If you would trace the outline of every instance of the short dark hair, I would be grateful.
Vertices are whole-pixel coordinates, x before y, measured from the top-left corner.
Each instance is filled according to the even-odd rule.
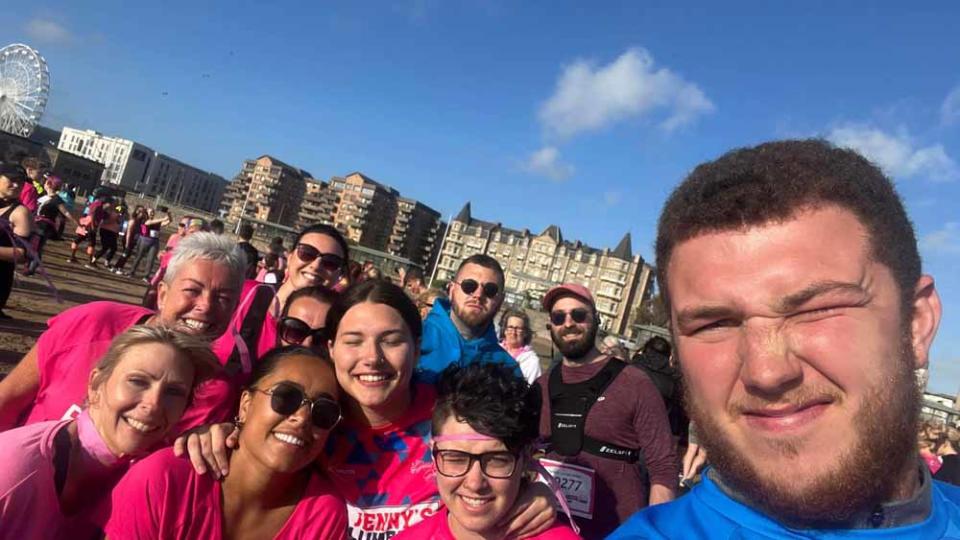
[[[699,165],[670,195],[660,216],[656,243],[657,275],[666,305],[670,305],[667,271],[673,249],[681,242],[706,233],[735,230],[792,219],[799,211],[835,205],[852,212],[867,230],[872,258],[890,268],[900,290],[902,312],[911,313],[913,289],[921,274],[921,263],[914,229],[891,180],[875,165],[853,150],[838,148],[821,139],[770,141],[755,147],[736,149],[711,162]]]
[[[252,225],[245,223],[238,228],[238,236],[242,239],[248,241],[252,239],[254,233],[254,229]]]
[[[651,352],[655,352],[667,357],[670,356],[672,347],[666,339],[660,336],[653,336],[643,345],[643,353],[648,354]]]
[[[404,276],[403,284],[405,285],[415,279],[419,279],[422,283],[424,280],[424,274],[420,267],[412,266],[406,269]]]
[[[290,294],[284,304],[281,317],[287,317],[290,306],[297,300],[301,298],[308,297],[332,305],[339,295],[336,291],[320,286],[312,286],[299,289]]]
[[[210,223],[210,230],[215,233],[220,234],[224,233],[224,222],[219,219],[213,219]]]
[[[519,318],[523,321],[525,328],[523,339],[523,344],[528,345],[531,343],[533,336],[530,319],[526,312],[524,310],[516,308],[507,308],[503,313],[499,321],[499,337],[502,342],[504,340],[506,328],[509,318]]]
[[[419,340],[423,333],[422,322],[417,307],[402,288],[386,280],[375,279],[365,281],[351,286],[336,299],[328,312],[325,326],[328,336],[333,340],[336,336],[339,325],[346,312],[356,305],[365,302],[369,302],[386,305],[396,310],[401,316],[415,340]]]
[[[438,395],[432,418],[432,434],[439,435],[444,422],[451,416],[470,425],[476,432],[498,439],[512,452],[519,452],[530,446],[539,436],[541,397],[539,386],[532,386],[516,373],[516,368],[501,363],[477,362],[462,366],[456,363],[450,365],[441,375],[437,384]]]
[[[459,264],[455,276],[458,277],[462,269],[469,264],[475,264],[492,270],[496,273],[499,285],[503,286],[505,282],[504,271],[499,262],[494,258],[485,254],[477,253],[466,258]]]
[[[25,182],[28,178],[27,174],[24,168],[19,165],[11,163],[0,163],[0,176],[5,176],[12,181]]]
[[[335,240],[342,250],[345,266],[349,259],[349,250],[347,242],[340,231],[333,226],[321,223],[316,223],[306,227],[299,232],[296,237],[293,245],[296,246],[306,234],[314,233],[328,236]]]

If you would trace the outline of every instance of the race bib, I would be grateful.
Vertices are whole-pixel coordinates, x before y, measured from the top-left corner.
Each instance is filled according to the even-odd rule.
[[[540,463],[554,478],[567,500],[571,513],[576,516],[592,520],[595,490],[595,473],[592,468],[564,463],[547,459],[539,459]],[[542,477],[540,480],[546,482]]]

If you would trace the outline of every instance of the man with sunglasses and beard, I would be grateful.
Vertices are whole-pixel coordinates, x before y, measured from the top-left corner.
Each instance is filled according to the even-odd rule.
[[[485,254],[475,254],[463,260],[448,287],[449,299],[436,298],[432,309],[425,319],[418,370],[423,381],[434,382],[446,367],[454,363],[466,364],[481,361],[503,363],[516,367],[519,376],[519,367],[516,362],[500,345],[494,328],[493,321],[503,301],[504,272],[497,260]]]
[[[685,387],[685,403],[712,464],[692,491],[675,502],[638,513],[610,538],[759,538],[960,539],[960,489],[933,480],[918,456],[917,439],[921,398],[914,371],[927,367],[929,352],[943,311],[932,276],[923,274],[914,229],[891,180],[861,155],[820,140],[789,140],[740,149],[697,167],[670,196],[660,216],[656,246],[658,278],[668,312]]]
[[[550,315],[550,331],[553,342],[562,355],[562,361],[538,380],[544,395],[541,417],[541,436],[550,442],[550,450],[543,464],[558,478],[585,539],[603,538],[640,508],[669,501],[675,497],[678,469],[674,445],[663,402],[655,386],[641,370],[598,350],[596,343],[599,321],[593,296],[587,288],[577,284],[569,283],[552,287],[543,297],[543,307]]]

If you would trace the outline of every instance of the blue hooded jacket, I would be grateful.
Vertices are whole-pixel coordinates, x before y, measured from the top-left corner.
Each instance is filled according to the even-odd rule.
[[[463,338],[451,320],[450,315],[451,306],[449,300],[437,298],[424,323],[420,358],[418,366],[418,379],[427,382],[435,382],[441,372],[451,364],[456,362],[463,365],[475,362],[500,362],[516,367],[518,375],[522,376],[517,363],[499,344],[492,323],[482,336],[467,341]]]

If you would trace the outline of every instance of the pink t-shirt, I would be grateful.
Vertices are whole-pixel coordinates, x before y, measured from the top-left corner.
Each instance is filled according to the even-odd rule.
[[[90,372],[109,347],[112,339],[134,325],[149,318],[154,312],[145,308],[117,302],[99,301],[77,306],[51,318],[48,322],[48,329],[41,334],[37,342],[37,359],[40,377],[40,383],[37,395],[24,424],[77,417],[85,399]]]
[[[397,540],[457,540],[450,529],[448,512],[445,508],[416,525],[402,532],[393,538]],[[550,529],[536,536],[528,537],[532,540],[577,540],[582,539],[568,526],[557,522]]]
[[[432,515],[440,506],[430,448],[431,418],[436,396],[433,386],[417,384],[413,401],[407,413],[393,423],[375,428],[347,424],[337,432],[328,447],[325,467],[338,492],[343,495],[347,502],[349,538],[388,538]]]
[[[90,372],[109,347],[115,337],[139,322],[145,322],[154,312],[146,308],[115,302],[102,301],[89,303],[72,308],[50,319],[47,330],[39,337],[37,344],[40,385],[36,399],[24,424],[30,424],[43,421],[76,418],[86,397]],[[219,373],[212,378],[196,386],[191,403],[176,426],[167,435],[172,438],[190,428],[230,419],[236,410],[241,382],[225,373]]]
[[[177,245],[183,237],[183,236],[178,233],[173,233],[168,239],[165,245],[165,249],[168,251],[174,250]]]
[[[113,491],[114,510],[104,530],[110,539],[192,539],[219,540],[223,538],[222,521],[222,485],[208,474],[198,476],[188,459],[174,457],[172,449],[168,448],[159,451],[132,466]],[[319,474],[313,474],[305,492],[275,539],[346,539],[346,514],[342,499],[337,495],[328,481]]]
[[[55,475],[53,448],[55,436],[70,420],[37,423],[0,433],[0,451],[3,455],[3,465],[0,469],[0,540],[90,538],[97,528],[88,521],[85,514],[70,518],[64,516],[61,512],[54,479]]]

